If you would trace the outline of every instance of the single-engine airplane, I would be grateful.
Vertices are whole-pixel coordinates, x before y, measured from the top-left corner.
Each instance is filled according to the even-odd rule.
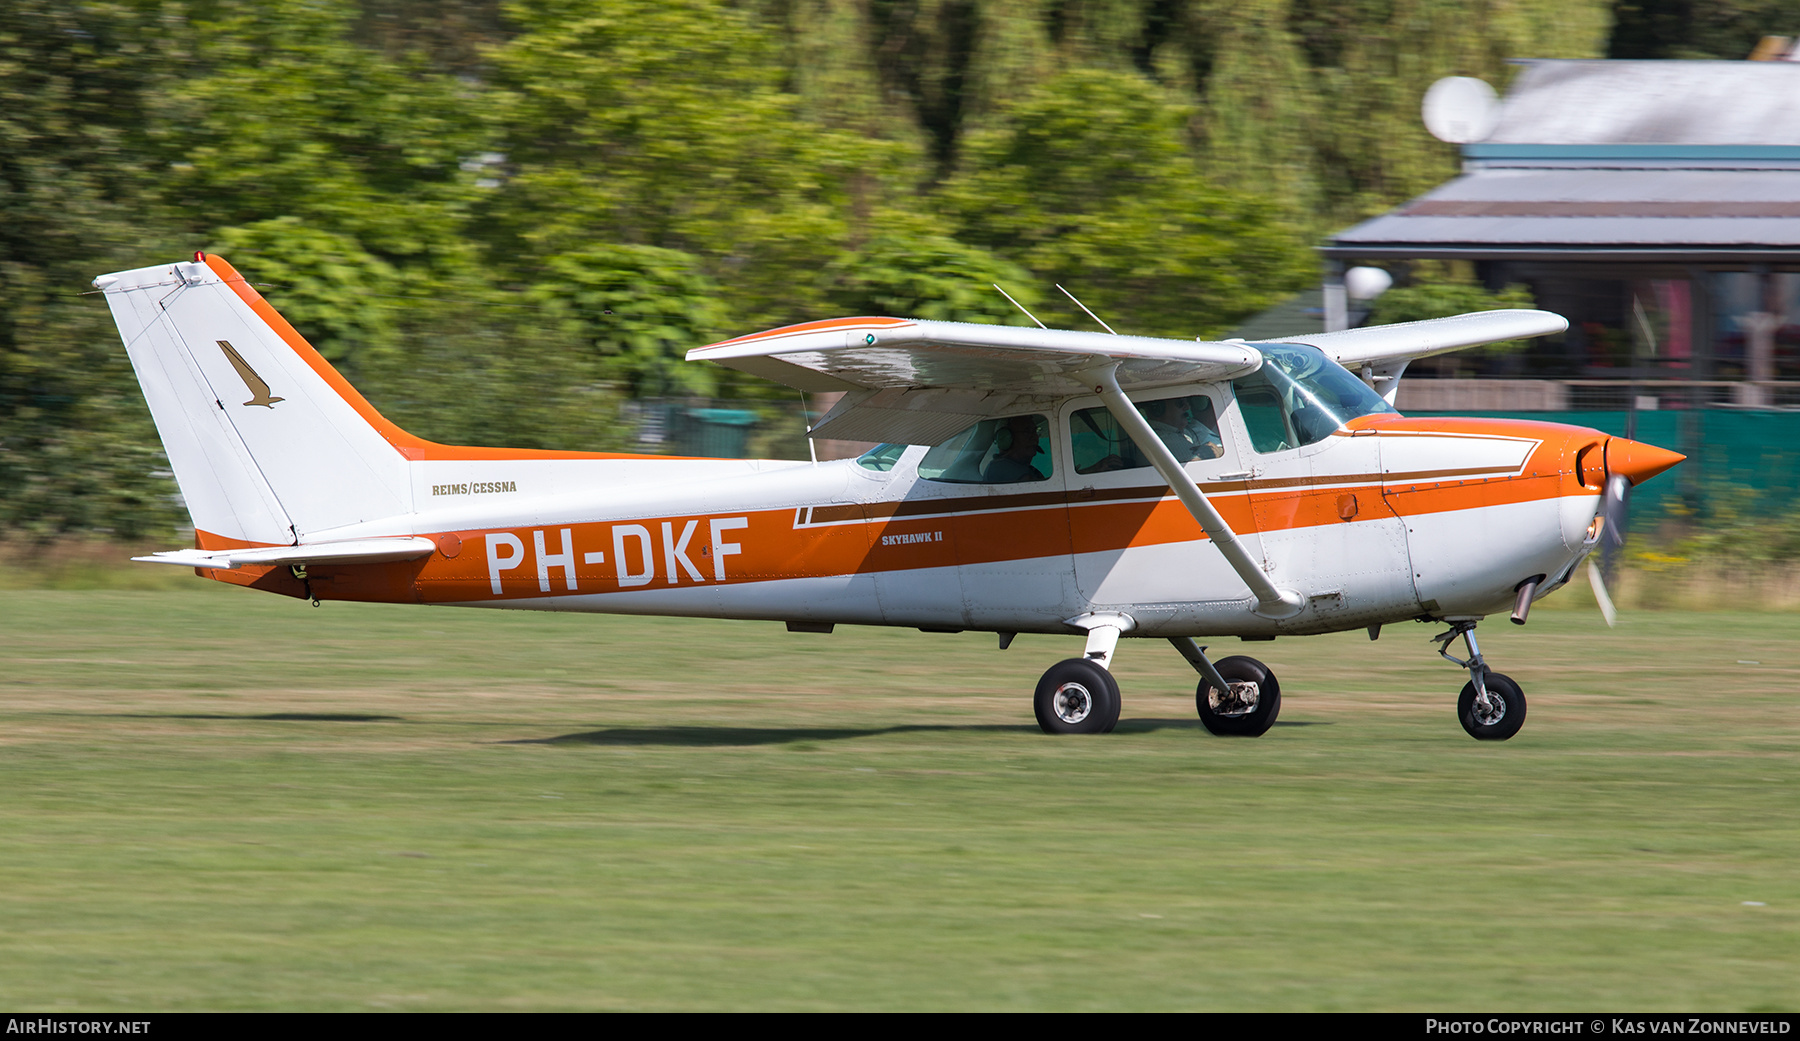
[[[704,459],[446,446],[417,438],[385,419],[222,258],[196,253],[194,260],[99,276],[194,524],[196,547],[136,559],[193,567],[201,576],[301,598],[771,620],[808,633],[854,623],[995,632],[1003,650],[1018,632],[1086,635],[1084,654],[1049,667],[1034,691],[1035,716],[1046,733],[1110,732],[1122,705],[1110,668],[1121,636],[1166,638],[1198,672],[1197,713],[1213,734],[1260,736],[1278,715],[1281,687],[1267,666],[1244,655],[1211,660],[1195,638],[1262,640],[1420,620],[1445,623],[1438,652],[1469,673],[1457,705],[1462,726],[1477,739],[1509,739],[1527,708],[1518,684],[1486,667],[1473,632],[1484,616],[1507,611],[1522,625],[1533,601],[1565,584],[1603,536],[1610,502],[1684,457],[1590,429],[1542,422],[1401,417],[1394,390],[1411,360],[1482,343],[1561,332],[1567,321],[1543,310],[1506,310],[1258,343],[1189,341],[1103,333],[867,317],[808,322],[695,348],[687,354],[815,392],[845,392],[809,436],[881,442],[859,458],[821,463]],[[1448,653],[1459,636],[1469,657]]]

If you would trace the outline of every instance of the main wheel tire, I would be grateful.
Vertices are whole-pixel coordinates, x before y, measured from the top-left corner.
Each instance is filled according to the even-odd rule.
[[[1526,700],[1519,685],[1507,676],[1489,671],[1485,675],[1485,682],[1490,698],[1490,709],[1484,713],[1476,711],[1477,691],[1472,680],[1464,686],[1458,700],[1458,718],[1466,732],[1478,740],[1507,740],[1520,731],[1526,716]]]
[[[1221,677],[1234,687],[1234,697],[1221,696],[1206,679],[1202,678],[1196,690],[1196,706],[1203,726],[1213,735],[1256,737],[1263,735],[1274,723],[1280,711],[1280,688],[1275,676],[1263,663],[1246,656],[1230,656],[1214,664]],[[1241,683],[1254,685],[1248,692],[1236,686]],[[1243,696],[1246,692],[1250,697],[1247,704]]]
[[[1110,732],[1116,724],[1121,710],[1121,700],[1116,680],[1103,668],[1087,659],[1068,659],[1054,665],[1041,677],[1034,695],[1034,710],[1041,729],[1050,734],[1085,734]]]

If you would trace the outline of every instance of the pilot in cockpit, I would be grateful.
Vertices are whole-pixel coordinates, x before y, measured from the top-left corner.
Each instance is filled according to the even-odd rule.
[[[1142,412],[1151,428],[1169,449],[1178,462],[1216,458],[1222,455],[1222,443],[1218,433],[1195,417],[1188,397],[1177,397],[1148,402],[1142,406]]]
[[[995,484],[1045,480],[1047,476],[1033,465],[1033,460],[1040,451],[1040,438],[1036,417],[1027,415],[1011,417],[995,436],[997,453],[987,465],[982,474],[983,481]]]

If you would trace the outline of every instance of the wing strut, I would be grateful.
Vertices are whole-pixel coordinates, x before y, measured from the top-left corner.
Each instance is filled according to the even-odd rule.
[[[1304,607],[1306,601],[1298,592],[1278,589],[1238,541],[1234,533],[1120,388],[1116,376],[1117,362],[1085,370],[1083,374],[1115,419],[1149,460],[1250,590],[1258,602],[1256,614],[1275,619],[1292,617]]]

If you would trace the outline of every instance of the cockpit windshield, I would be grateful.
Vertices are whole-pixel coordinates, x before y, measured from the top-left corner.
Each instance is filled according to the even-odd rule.
[[[1265,363],[1258,372],[1233,382],[1241,413],[1255,450],[1266,453],[1312,444],[1332,434],[1350,419],[1365,415],[1391,413],[1396,411],[1366,384],[1327,357],[1316,347],[1299,344],[1258,344]]]

